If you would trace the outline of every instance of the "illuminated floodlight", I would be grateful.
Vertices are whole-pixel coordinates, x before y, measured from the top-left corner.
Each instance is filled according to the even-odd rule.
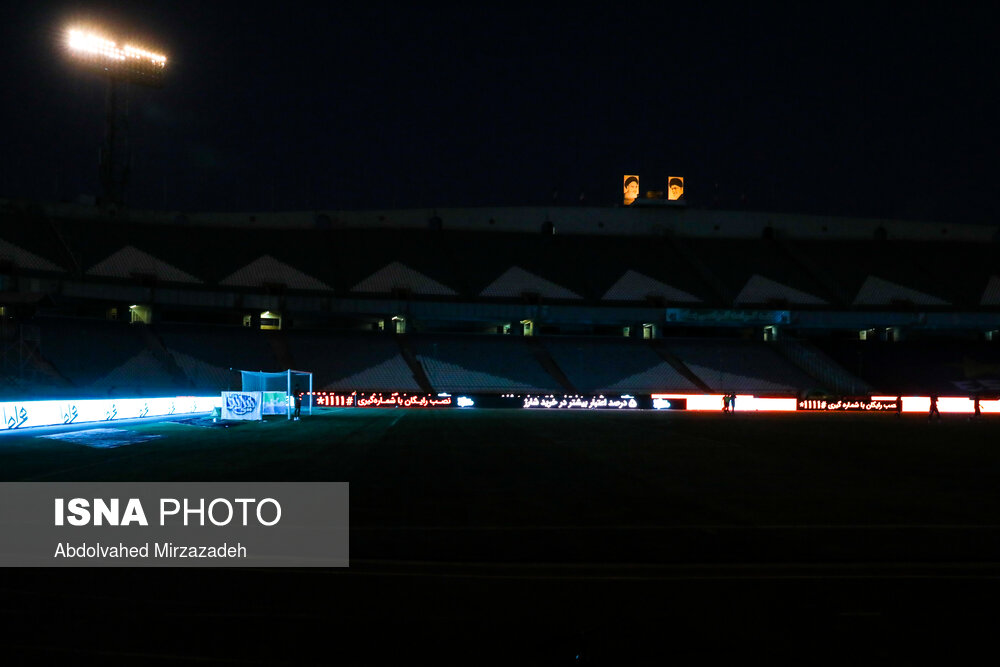
[[[80,28],[70,28],[66,34],[66,45],[73,58],[87,68],[101,72],[114,79],[124,80],[143,85],[155,87],[162,86],[162,81],[168,58],[163,54],[148,50],[138,45],[119,42],[97,32]]]

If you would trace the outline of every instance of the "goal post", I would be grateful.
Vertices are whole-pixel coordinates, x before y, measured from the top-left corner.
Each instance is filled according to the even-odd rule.
[[[262,392],[263,415],[285,413],[288,419],[292,418],[295,395],[302,392],[308,399],[307,404],[308,414],[312,414],[313,373],[289,369],[279,372],[247,371],[241,369],[242,387],[243,392]]]

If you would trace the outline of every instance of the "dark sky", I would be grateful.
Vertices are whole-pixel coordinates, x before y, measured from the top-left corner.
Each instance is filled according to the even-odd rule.
[[[146,35],[170,57],[168,83],[162,91],[133,90],[131,109],[133,168],[129,199],[134,206],[191,210],[312,209],[549,204],[575,205],[583,192],[589,205],[619,203],[622,173],[640,173],[643,189],[663,188],[668,175],[685,175],[690,203],[703,206],[994,223],[1000,210],[998,152],[998,49],[987,13],[956,13],[946,8],[893,10],[839,4],[821,12],[805,2],[785,9],[682,8],[628,9],[605,3],[602,9],[473,3],[458,11],[374,2],[312,4],[208,1],[40,2],[0,10],[0,49],[3,87],[0,195],[67,199],[98,191],[96,162],[103,131],[103,86],[96,76],[75,70],[60,47],[63,27],[79,19],[114,23],[133,34]]]

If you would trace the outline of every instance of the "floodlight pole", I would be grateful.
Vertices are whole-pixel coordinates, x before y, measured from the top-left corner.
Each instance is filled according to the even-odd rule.
[[[128,43],[121,45],[103,35],[84,29],[71,28],[67,31],[68,47],[80,66],[99,74],[106,80],[105,135],[99,158],[99,178],[102,191],[102,206],[124,206],[131,165],[129,139],[129,100],[130,84],[154,88],[162,88],[166,56],[148,51],[138,46]]]
[[[105,204],[121,206],[125,204],[125,194],[128,183],[130,167],[130,160],[128,140],[128,82],[109,74],[107,78],[105,136],[99,160],[99,172]]]

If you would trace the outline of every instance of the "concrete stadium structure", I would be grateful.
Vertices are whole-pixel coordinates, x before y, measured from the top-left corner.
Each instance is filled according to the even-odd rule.
[[[3,309],[4,372],[8,394],[157,394],[182,390],[217,390],[234,384],[232,369],[315,368],[318,389],[461,391],[753,391],[759,394],[860,394],[922,390],[987,395],[1000,392],[1000,359],[992,340],[1000,328],[1000,269],[997,228],[981,226],[706,210],[650,204],[623,208],[582,207],[233,213],[190,213],[99,209],[91,206],[1,200],[0,205],[0,305]]]

